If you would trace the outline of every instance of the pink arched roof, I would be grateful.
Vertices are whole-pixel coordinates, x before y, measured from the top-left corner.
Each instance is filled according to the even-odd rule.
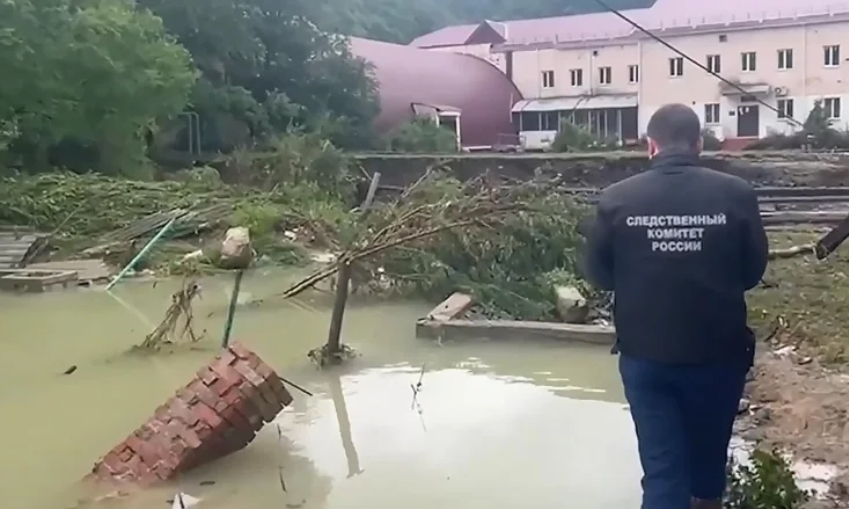
[[[463,146],[481,146],[498,144],[500,134],[514,133],[511,121],[511,107],[522,98],[520,92],[507,76],[490,63],[476,57],[440,51],[430,51],[412,47],[359,38],[350,38],[351,53],[372,63],[379,88],[381,111],[375,125],[378,132],[385,133],[414,117],[413,103],[461,110],[460,121]]]

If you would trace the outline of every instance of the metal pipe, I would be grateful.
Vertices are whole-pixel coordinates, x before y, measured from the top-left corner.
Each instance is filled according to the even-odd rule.
[[[244,270],[239,270],[236,274],[233,290],[232,292],[228,310],[228,314],[225,326],[222,342],[222,348],[228,348],[233,325],[241,284],[244,274]]]
[[[136,265],[171,228],[174,224],[182,215],[172,218],[141,250],[119,273],[106,288],[106,292],[110,290]]]

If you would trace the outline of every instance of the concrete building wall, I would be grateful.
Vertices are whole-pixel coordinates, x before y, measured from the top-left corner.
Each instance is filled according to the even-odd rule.
[[[494,63],[503,72],[507,72],[528,103],[538,100],[548,104],[523,104],[521,111],[551,111],[555,99],[574,108],[593,109],[594,98],[616,96],[636,97],[639,132],[644,133],[650,116],[663,104],[678,102],[690,105],[708,128],[720,138],[766,136],[774,132],[791,132],[799,127],[798,122],[780,116],[776,110],[792,110],[791,118],[803,123],[816,102],[821,100],[833,114],[833,127],[849,129],[849,3],[843,11],[833,6],[801,6],[801,0],[790,0],[797,7],[777,6],[765,0],[738,13],[726,4],[721,8],[692,1],[688,8],[671,13],[660,1],[644,15],[644,24],[665,41],[702,64],[720,62],[719,75],[747,90],[744,94],[684,59],[680,66],[670,60],[681,57],[662,44],[637,32],[602,41],[597,38],[572,37],[564,31],[550,40],[522,44],[511,35],[504,44],[484,44],[445,46],[431,50],[470,54]],[[524,132],[524,139],[537,140],[543,146],[556,133],[549,129],[552,122],[545,122],[547,131]],[[516,22],[507,22],[507,35],[514,34]],[[609,69],[609,82],[600,80],[602,69]],[[839,54],[826,57],[827,47],[836,47]],[[573,83],[574,72],[580,72],[580,83]],[[573,99],[581,97],[577,107]]]
[[[638,83],[629,81],[629,66],[639,65],[639,50],[637,44],[621,44],[573,49],[543,49],[513,52],[513,80],[525,98],[545,98],[583,95],[638,92]],[[610,83],[605,83],[599,79],[602,67],[610,70]],[[573,71],[581,74],[580,85],[572,83]],[[552,83],[544,74],[554,78]]]

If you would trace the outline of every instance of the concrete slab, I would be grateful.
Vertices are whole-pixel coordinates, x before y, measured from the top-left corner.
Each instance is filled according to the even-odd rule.
[[[422,319],[416,322],[416,336],[420,338],[447,340],[482,339],[501,340],[519,340],[533,338],[600,344],[610,346],[615,343],[615,329],[612,327],[595,325],[501,320],[455,320],[441,321]]]
[[[455,292],[444,301],[434,308],[428,315],[428,319],[440,322],[458,318],[468,311],[473,306],[473,298],[465,293]]]
[[[14,292],[29,292],[38,293],[50,290],[58,286],[64,288],[71,284],[75,284],[78,278],[76,271],[53,271],[26,269],[0,269],[0,290]]]

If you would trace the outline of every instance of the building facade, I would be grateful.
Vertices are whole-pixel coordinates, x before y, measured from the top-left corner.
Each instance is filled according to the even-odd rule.
[[[624,12],[653,35],[644,34],[611,13],[602,13],[487,25],[488,30],[477,30],[478,39],[467,45],[458,31],[453,41],[434,32],[412,43],[431,50],[462,52],[489,60],[512,80],[525,98],[513,106],[513,123],[526,148],[543,148],[552,140],[563,118],[585,126],[600,136],[626,141],[642,136],[651,114],[664,104],[675,102],[691,105],[704,124],[720,139],[765,137],[773,132],[790,132],[799,128],[819,100],[837,129],[849,127],[849,3],[835,5],[823,0],[715,0],[708,5],[695,0],[659,0],[650,8]],[[726,83],[652,37],[658,37],[694,61],[725,79]],[[482,40],[481,31],[490,37]]]

